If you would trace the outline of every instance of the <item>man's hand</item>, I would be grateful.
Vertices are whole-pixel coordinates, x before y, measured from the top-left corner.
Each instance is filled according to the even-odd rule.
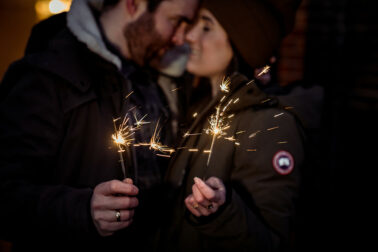
[[[96,186],[93,193],[91,201],[91,213],[94,224],[101,236],[111,236],[116,231],[128,227],[132,222],[134,211],[133,209],[138,206],[138,199],[135,197],[138,193],[138,188],[134,185],[132,179],[127,178],[122,181],[114,180],[102,183]],[[117,219],[117,212],[118,210],[120,215]]]
[[[224,204],[226,199],[226,189],[223,183],[220,179],[215,177],[210,177],[206,182],[196,177],[194,179],[195,183],[192,187],[192,193],[185,200],[185,204],[189,211],[198,217],[201,216],[207,216],[214,213],[218,210],[220,206]]]

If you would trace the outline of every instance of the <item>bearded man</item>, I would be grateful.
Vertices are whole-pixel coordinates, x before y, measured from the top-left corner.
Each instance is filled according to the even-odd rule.
[[[161,183],[163,162],[146,147],[123,146],[120,150],[113,142],[112,135],[127,114],[124,126],[138,128],[132,136],[134,142],[148,143],[154,133],[157,122],[163,123],[170,116],[159,89],[149,78],[144,69],[160,59],[171,46],[183,44],[183,36],[186,23],[193,19],[198,5],[198,0],[75,0],[67,14],[60,14],[42,22],[34,27],[23,58],[10,66],[0,86],[0,239],[12,241],[14,251],[62,251],[84,249],[90,251],[110,251],[121,248],[130,251],[151,249],[157,237],[154,231],[156,208],[151,208],[153,197],[149,194]],[[119,150],[125,159],[121,164]],[[139,127],[142,117],[146,121]]]

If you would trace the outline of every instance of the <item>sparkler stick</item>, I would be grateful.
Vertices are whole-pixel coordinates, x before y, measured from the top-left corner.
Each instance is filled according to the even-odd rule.
[[[135,127],[130,126],[129,123],[129,119],[127,113],[126,115],[122,121],[118,128],[117,127],[116,122],[120,120],[120,118],[114,119],[113,118],[114,132],[115,132],[112,136],[114,143],[117,145],[120,158],[120,160],[122,171],[124,178],[126,178],[126,174],[125,161],[123,155],[123,154],[126,150],[128,156],[130,157],[129,149],[128,149],[131,144],[132,144],[134,140],[133,136],[135,132],[136,131],[140,129],[144,124],[148,124],[150,122],[146,122],[142,120],[148,115],[143,116],[139,121],[134,113],[134,116],[136,123],[134,123]]]
[[[129,141],[131,140],[127,138],[133,135],[128,132],[128,125],[127,127],[128,118],[123,120],[123,121],[119,127],[119,129],[117,129],[116,123],[120,118],[116,119],[113,119],[113,123],[115,132],[112,136],[113,140],[117,144],[118,148],[118,152],[120,157],[120,161],[123,175],[124,178],[126,178],[126,169],[124,163],[123,152],[125,151],[122,146],[127,145],[128,139]]]

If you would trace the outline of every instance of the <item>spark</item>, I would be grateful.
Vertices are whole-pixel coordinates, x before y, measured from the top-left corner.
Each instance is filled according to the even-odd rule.
[[[247,149],[247,152],[256,152],[258,150],[256,149]]]
[[[288,106],[284,107],[285,110],[289,110],[295,108],[292,106]]]
[[[136,106],[133,106],[133,107],[128,110],[128,111],[132,111],[132,110],[136,109]]]
[[[136,129],[140,129],[143,125],[151,123],[149,122],[144,121],[144,119],[147,115],[147,114],[142,117],[142,118],[138,120],[136,114],[134,113],[135,122],[134,124]]]
[[[202,133],[194,133],[190,134],[189,132],[186,132],[183,137],[194,136],[198,135],[202,135]]]
[[[132,91],[127,95],[126,95],[125,99],[129,99],[127,98],[135,92],[133,91]]]
[[[198,114],[196,111],[193,115],[193,118],[196,118]]]
[[[233,142],[237,140],[232,136],[231,137],[223,138],[229,141],[232,141]]]
[[[271,98],[268,98],[268,99],[261,101],[261,103],[265,103],[271,100]]]
[[[249,81],[246,85],[254,84],[255,82],[255,80],[250,80],[252,81]]]
[[[261,132],[261,130],[257,130],[259,131],[252,133],[253,134],[249,135],[249,138],[254,138],[257,134]]]
[[[276,143],[280,144],[285,144],[289,142],[286,141],[281,141]]]
[[[261,72],[256,76],[259,77],[269,72],[270,68],[270,66],[266,65],[268,66],[265,66]]]
[[[222,82],[221,83],[220,88],[222,92],[227,93],[230,91],[230,85],[231,83],[230,78],[223,78]]]
[[[274,115],[275,118],[280,116],[284,114],[285,113],[281,113]]]
[[[180,87],[176,88],[175,88],[170,91],[173,92],[174,92],[182,88]]]
[[[228,116],[229,119],[234,117],[235,115],[236,114],[232,114]]]
[[[267,131],[269,131],[274,130],[279,128],[279,126],[274,126],[276,127],[268,128]]]
[[[245,133],[247,131],[242,130],[244,131],[239,131],[235,133],[236,135]]]
[[[237,104],[235,103],[239,102],[239,98],[238,98],[232,103]]]
[[[192,152],[198,152],[198,149],[190,149],[187,151]]]

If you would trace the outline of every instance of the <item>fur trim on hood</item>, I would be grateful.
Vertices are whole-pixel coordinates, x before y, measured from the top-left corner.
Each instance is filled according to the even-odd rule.
[[[92,9],[96,10],[101,11],[103,4],[103,0],[74,0],[71,6],[71,8],[67,15],[67,25],[70,30],[78,40],[87,45],[89,49],[103,58],[117,66],[120,70],[122,64],[120,58],[108,50],[102,38],[101,33],[94,16]]]

